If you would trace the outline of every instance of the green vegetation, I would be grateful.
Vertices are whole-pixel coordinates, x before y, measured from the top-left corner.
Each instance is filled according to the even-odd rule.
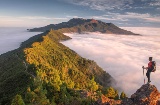
[[[127,97],[125,93],[123,91],[120,96],[120,99],[123,99]]]
[[[57,105],[55,104],[62,105],[85,105],[89,104],[97,99],[100,95],[105,93],[107,97],[116,99],[118,91],[110,92],[109,93],[108,89],[106,94],[103,90],[106,88],[111,86],[111,81],[113,78],[107,73],[100,68],[95,62],[81,57],[76,53],[72,50],[60,43],[60,41],[70,39],[70,38],[57,31],[52,30],[49,32],[43,33],[31,38],[23,43],[20,48],[2,55],[0,57],[0,104],[25,105],[23,104],[30,105]],[[109,88],[110,90],[114,90],[113,88]]]
[[[25,105],[25,104],[21,96],[22,95],[16,95],[13,99],[11,105]]]
[[[115,99],[118,100],[119,98],[118,91],[113,88],[114,87],[110,87],[106,89],[104,89],[104,92],[103,92],[105,96],[111,99]]]
[[[13,98],[14,97],[18,94],[20,94],[24,93],[27,88],[27,86],[31,83],[32,79],[29,73],[25,71],[25,67],[23,63],[22,57],[24,56],[22,51],[19,50],[21,49],[17,49],[17,50],[12,51],[5,54],[2,54],[0,57],[0,104],[4,105],[6,103],[10,103],[10,102]]]

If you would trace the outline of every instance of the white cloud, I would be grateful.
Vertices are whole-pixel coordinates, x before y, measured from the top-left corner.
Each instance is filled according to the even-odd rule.
[[[115,13],[107,12],[109,13],[106,13],[105,15],[97,16],[93,16],[88,18],[93,18],[99,20],[104,20],[113,21],[111,22],[116,21],[121,23],[122,21],[124,25],[125,24],[127,24],[125,23],[130,24],[127,22],[131,22],[131,24],[133,20],[138,20],[139,22],[141,21],[141,23],[139,23],[140,24],[142,23],[143,24],[145,24],[145,22],[155,23],[159,22],[157,23],[160,23],[160,16],[153,16],[148,13],[144,14],[137,13],[131,12],[126,12],[125,14]]]
[[[151,1],[150,6],[160,6],[160,0],[158,1],[159,0],[152,2]]]
[[[27,19],[31,19],[35,20],[33,19],[38,20],[36,19],[43,20],[66,20],[68,18],[55,18],[47,17],[35,16],[26,16],[24,17],[20,17],[18,18]]]
[[[141,19],[146,20],[144,21],[155,22],[160,22],[160,16],[153,16],[148,13],[144,14],[137,13],[129,12],[128,12],[124,15],[120,15],[118,16],[124,18],[128,18],[133,19],[131,18],[135,19],[139,19],[137,20]]]
[[[116,16],[103,15],[101,16],[92,16],[91,18],[97,19],[98,20],[102,20],[115,21],[128,21],[127,17],[126,19],[124,18],[123,18]]]
[[[85,17],[76,16],[72,16],[68,15],[65,17],[70,18],[83,18]]]
[[[151,0],[153,1],[143,0],[138,1],[136,0],[67,0],[70,2],[77,5],[87,6],[91,8],[91,9],[104,11],[105,10],[110,10],[117,9],[122,10],[126,9],[139,8],[149,8],[147,7],[152,6],[156,8],[156,6],[160,6],[160,0]],[[136,7],[138,3],[138,5],[140,6]]]
[[[22,16],[18,17],[8,16],[0,16],[0,24],[1,22],[0,26],[11,27],[33,27],[42,26],[50,24],[51,24],[55,23],[54,24],[58,23],[62,21],[68,20],[68,18],[63,18],[51,17],[35,16]]]
[[[129,18],[142,18],[142,19],[147,17],[151,17],[150,16],[148,13],[144,14],[135,13],[131,12],[126,12],[126,14],[125,15],[121,15],[123,18],[123,16]]]
[[[106,16],[109,16],[107,17],[111,16],[111,20],[112,19],[119,21],[130,21],[130,19],[144,20],[141,22],[146,22],[144,21],[151,22],[160,22],[160,16],[153,16],[148,13],[144,14],[137,13],[131,12],[126,12],[125,14],[113,13],[108,12]],[[103,18],[106,18],[104,16],[106,15],[104,15]]]
[[[133,3],[133,0],[69,0],[70,2],[75,4],[78,5],[88,6],[93,9],[96,10],[106,10],[119,9],[130,8],[130,6],[129,5]]]
[[[147,33],[147,36],[136,36],[116,35],[111,35],[94,33],[88,34],[81,34],[83,35],[75,34],[66,34],[72,37],[73,39],[62,43],[74,50],[82,56],[89,59],[94,60],[98,63],[98,65],[111,74],[118,82],[118,83],[127,94],[130,95],[136,91],[143,83],[143,79],[145,78],[147,82],[147,79],[145,75],[144,77],[143,78],[142,65],[147,66],[149,56],[153,56],[154,59],[157,63],[157,65],[160,64],[160,58],[159,54],[160,50],[160,35],[156,34],[155,36],[154,33],[160,33],[160,29],[146,28],[139,28],[139,27],[135,29],[136,33],[142,32],[141,30],[143,30],[143,35]],[[156,85],[159,89],[160,88],[160,84],[159,82],[160,76],[159,66],[157,66],[157,70],[155,73],[151,73],[151,78],[152,84]],[[134,29],[133,27],[129,29]],[[153,32],[156,30],[158,32]]]
[[[8,28],[2,28],[1,26],[0,31],[0,55],[6,52],[16,49],[20,46],[21,42],[22,42],[35,35],[39,34],[41,32],[27,32],[27,28],[10,28],[6,27]]]

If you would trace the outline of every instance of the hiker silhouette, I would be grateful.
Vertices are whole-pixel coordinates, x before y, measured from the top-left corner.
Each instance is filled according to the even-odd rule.
[[[144,65],[142,68],[147,70],[147,71],[146,75],[148,79],[148,83],[152,82],[150,80],[150,75],[153,69],[152,58],[153,57],[149,57],[149,60],[148,67],[144,67]]]

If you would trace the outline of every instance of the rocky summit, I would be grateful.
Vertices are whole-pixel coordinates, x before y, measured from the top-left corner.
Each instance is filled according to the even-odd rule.
[[[145,84],[141,86],[135,93],[131,95],[131,98],[127,98],[122,101],[121,105],[160,105],[160,94],[156,87],[153,85],[149,84]]]
[[[102,95],[101,97],[102,98],[98,100],[97,103],[99,105],[160,105],[160,94],[158,90],[154,85],[149,84],[145,84],[143,85],[133,94],[132,94],[130,98],[126,98],[122,100],[116,100],[110,99]]]

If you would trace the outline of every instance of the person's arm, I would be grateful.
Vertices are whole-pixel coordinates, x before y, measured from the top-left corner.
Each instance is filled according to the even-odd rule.
[[[143,67],[145,66],[141,67],[144,69],[148,69],[148,67]]]
[[[144,69],[148,69],[148,67],[144,67]]]
[[[147,70],[150,68],[151,68],[152,64],[151,60],[148,64],[148,67],[144,67],[144,66],[142,67]]]

